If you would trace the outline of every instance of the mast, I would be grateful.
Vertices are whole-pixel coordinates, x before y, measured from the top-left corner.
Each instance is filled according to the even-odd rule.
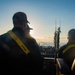
[[[60,33],[61,31],[59,26],[57,30],[56,21],[55,22],[55,27],[54,40],[54,47],[57,51],[58,50],[60,45],[59,46],[60,40]],[[61,24],[61,19],[59,22],[60,26]]]

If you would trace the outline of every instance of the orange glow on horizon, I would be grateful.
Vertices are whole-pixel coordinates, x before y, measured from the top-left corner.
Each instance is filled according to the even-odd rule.
[[[43,37],[33,37],[35,38],[37,42],[54,42],[54,38],[53,37],[49,38]],[[62,42],[63,43],[67,43],[68,39],[67,41],[67,38],[62,39],[61,37],[60,39],[60,44]]]

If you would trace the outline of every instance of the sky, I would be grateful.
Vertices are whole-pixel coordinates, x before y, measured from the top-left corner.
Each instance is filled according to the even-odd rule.
[[[33,30],[31,30],[31,36],[32,36],[39,42],[53,42],[54,40],[55,25],[58,29],[59,26],[61,30],[60,37],[60,42],[65,42],[66,44],[67,40],[67,34],[70,29],[75,28],[75,0],[0,0],[0,35],[6,33],[7,31],[12,29],[13,28],[12,17],[14,14],[15,13],[19,11],[21,11],[27,14],[28,21],[30,22],[29,26],[33,28]]]

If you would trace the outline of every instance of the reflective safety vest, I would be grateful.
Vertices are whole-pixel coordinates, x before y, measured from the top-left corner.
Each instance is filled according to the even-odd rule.
[[[75,44],[71,44],[73,45],[70,45],[63,50],[63,54],[64,53],[70,49],[70,48],[75,47]]]
[[[25,53],[26,55],[30,52],[20,39],[16,36],[12,30],[8,31],[9,34],[15,41]]]

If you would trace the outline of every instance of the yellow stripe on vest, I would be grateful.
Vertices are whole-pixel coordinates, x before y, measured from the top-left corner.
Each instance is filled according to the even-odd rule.
[[[11,29],[10,31],[7,32],[10,34],[10,35],[16,42],[27,55],[29,52],[30,52],[22,42],[12,31]]]
[[[63,51],[64,54],[69,48],[74,47],[75,47],[75,44],[71,44],[73,45],[69,45],[67,48],[66,47]]]

